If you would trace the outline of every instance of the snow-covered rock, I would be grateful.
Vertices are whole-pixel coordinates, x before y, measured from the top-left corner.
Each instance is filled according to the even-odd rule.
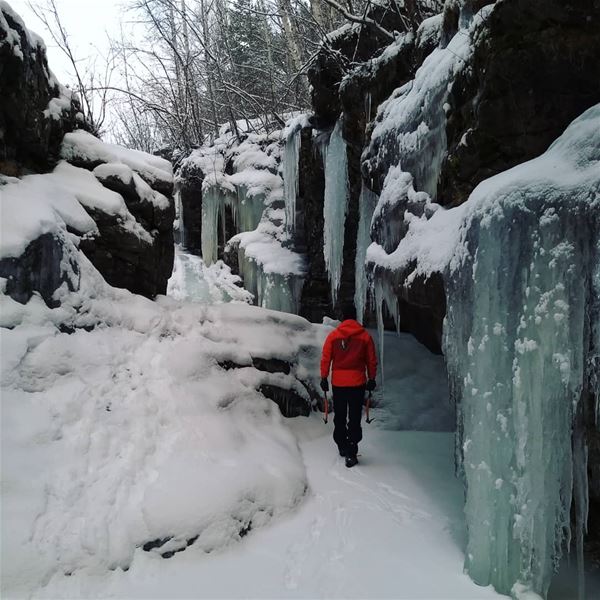
[[[279,408],[259,391],[288,390],[303,396],[310,410],[310,395],[305,386],[316,374],[321,331],[299,317],[263,310],[243,303],[205,306],[162,298],[156,302],[108,286],[90,262],[68,241],[79,267],[80,279],[77,292],[61,289],[60,306],[51,310],[36,293],[24,305],[1,293],[3,487],[2,492],[3,596],[29,595],[53,577],[83,571],[90,575],[128,569],[136,555],[150,553],[159,561],[185,549],[199,556],[218,551],[297,505],[306,491],[306,475],[295,437],[283,424]]]
[[[136,172],[151,187],[166,196],[171,196],[173,189],[173,182],[172,165],[166,159],[137,150],[127,149],[117,145],[104,142],[86,131],[79,130],[65,135],[61,148],[61,157],[73,165],[82,167],[91,170],[100,165],[113,163],[126,165]]]

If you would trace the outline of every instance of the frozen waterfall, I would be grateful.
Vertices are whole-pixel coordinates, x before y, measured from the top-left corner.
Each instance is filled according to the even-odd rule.
[[[296,200],[298,192],[298,173],[299,157],[301,141],[301,127],[291,128],[286,138],[282,162],[286,221],[287,230],[292,233],[295,229],[296,207]]]
[[[324,257],[330,283],[332,302],[335,306],[340,283],[343,263],[343,256],[345,221],[348,208],[348,182],[346,145],[342,135],[343,118],[338,118],[330,138],[324,158],[325,172],[324,209]]]
[[[224,223],[224,212],[225,206],[231,204],[231,197],[228,191],[217,185],[213,185],[203,190],[202,205],[201,240],[202,257],[206,265],[210,266],[216,262],[218,257],[218,230],[219,220]]]
[[[365,263],[367,248],[371,242],[370,231],[372,217],[379,197],[367,187],[363,182],[359,199],[359,220],[356,249],[355,270],[355,294],[354,299],[358,320],[362,322],[364,315],[367,296],[368,284],[366,274]]]
[[[218,255],[219,223],[222,229],[222,237],[226,242],[224,229],[225,223],[225,208],[229,207],[237,230],[242,232],[254,230],[260,221],[266,205],[265,193],[249,193],[246,185],[242,184],[233,186],[229,186],[231,190],[221,185],[209,185],[203,192],[202,207],[202,223],[201,227],[202,237],[202,254],[204,262],[209,266],[217,261]]]
[[[466,515],[468,530],[466,568],[470,576],[480,585],[492,584],[499,592],[517,594],[527,590],[545,596],[566,544],[570,544],[572,493],[577,514],[577,542],[581,548],[587,508],[586,452],[573,426],[577,412],[591,385],[597,387],[600,319],[597,292],[599,282],[600,196],[600,139],[600,104],[575,121],[544,155],[481,183],[471,195],[461,243],[453,260],[453,271],[447,286],[448,306],[444,345],[452,392],[457,404],[459,439],[457,450],[466,485]]]

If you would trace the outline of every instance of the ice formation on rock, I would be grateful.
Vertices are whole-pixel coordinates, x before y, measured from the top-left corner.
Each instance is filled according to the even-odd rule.
[[[581,548],[586,516],[587,488],[584,450],[573,431],[581,395],[598,375],[598,330],[600,318],[597,296],[600,225],[600,104],[577,119],[544,155],[481,183],[470,197],[461,240],[453,257],[448,287],[448,310],[444,344],[452,391],[458,410],[460,442],[457,448],[466,484],[466,513],[468,529],[466,568],[470,576],[481,585],[491,584],[501,592],[510,593],[513,586],[545,596],[565,545],[570,542],[572,490],[577,510],[577,542]]]
[[[301,127],[290,127],[286,137],[285,146],[282,163],[286,221],[287,228],[289,232],[295,231],[296,209],[296,199],[298,192],[298,170],[301,139]]]
[[[378,199],[376,195],[363,183],[359,200],[359,220],[356,249],[355,270],[355,293],[354,300],[357,313],[357,318],[361,323],[364,316],[367,294],[368,285],[365,267],[365,262],[367,249],[371,242],[370,233],[371,221]]]
[[[215,263],[217,259],[218,247],[218,233],[219,223],[224,223],[224,212],[226,206],[231,206],[235,197],[232,190],[216,185],[205,186],[203,191],[202,206],[202,237],[201,241],[202,247],[202,256],[205,264],[209,266]]]
[[[330,283],[332,303],[335,305],[340,284],[343,261],[344,235],[345,223],[348,206],[348,181],[346,145],[342,135],[343,122],[341,118],[336,122],[324,155],[325,173],[324,209],[324,257]]]
[[[426,191],[432,199],[436,200],[439,175],[446,150],[446,114],[451,108],[447,102],[452,83],[458,74],[467,64],[473,48],[473,41],[493,7],[487,5],[474,16],[461,18],[460,29],[446,46],[436,48],[425,60],[415,74],[415,78],[393,92],[390,98],[380,106],[367,155],[368,159],[374,163],[399,164],[403,171],[410,172],[414,178],[416,191]]]

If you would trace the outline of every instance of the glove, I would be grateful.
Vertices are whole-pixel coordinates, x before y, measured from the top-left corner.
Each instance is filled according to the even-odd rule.
[[[369,379],[366,385],[366,390],[370,392],[374,391],[376,387],[376,383],[375,379]]]
[[[329,391],[329,383],[326,377],[320,380],[320,386],[324,393]]]

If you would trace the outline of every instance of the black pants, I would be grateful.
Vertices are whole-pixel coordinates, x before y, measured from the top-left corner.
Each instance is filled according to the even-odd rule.
[[[356,455],[358,450],[358,444],[362,438],[362,431],[361,424],[362,410],[365,394],[365,386],[353,387],[342,387],[332,386],[334,410],[334,429],[333,438],[339,449],[348,456]]]

